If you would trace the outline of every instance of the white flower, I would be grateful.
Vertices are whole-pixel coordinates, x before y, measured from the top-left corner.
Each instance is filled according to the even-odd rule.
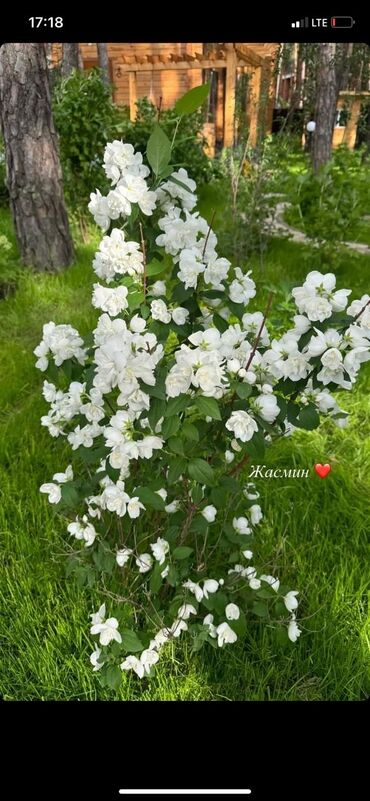
[[[216,592],[220,583],[215,580],[211,579],[207,579],[204,581],[203,588],[203,596],[207,599],[208,599],[208,595]]]
[[[48,499],[49,503],[56,504],[61,500],[61,491],[60,486],[54,483],[50,482],[51,483],[45,483],[40,486],[40,492],[48,494]]]
[[[187,319],[189,315],[189,311],[185,308],[182,307],[178,307],[172,310],[172,318],[175,324],[180,326],[185,324]]]
[[[174,623],[173,623],[169,629],[169,634],[176,638],[180,636],[182,631],[184,631],[188,630],[188,628],[187,624],[184,620],[180,619],[175,619]]]
[[[308,132],[312,132],[315,131],[316,126],[316,122],[312,120],[307,123],[306,128]]]
[[[133,519],[139,517],[141,510],[145,510],[146,508],[140,501],[138,497],[134,497],[130,499],[127,505],[127,512],[130,518]]]
[[[123,642],[120,634],[118,631],[118,626],[119,624],[117,618],[110,618],[104,622],[93,625],[90,630],[92,635],[99,634],[100,638],[99,640],[101,645],[106,646],[113,640],[117,641],[119,643]]]
[[[126,564],[132,554],[132,550],[127,548],[123,548],[123,549],[117,551],[116,556],[116,561],[119,566],[122,567]]]
[[[166,500],[168,494],[166,489],[164,488],[162,488],[156,491],[156,493],[161,497],[163,501],[167,501]]]
[[[240,611],[239,607],[235,604],[234,603],[230,603],[226,606],[225,611],[225,613],[227,620],[238,620],[240,616]]]
[[[254,407],[262,418],[262,419],[271,424],[275,421],[280,412],[280,409],[277,402],[275,395],[269,394],[264,394],[259,396],[253,400],[253,405]]]
[[[262,580],[269,584],[276,592],[278,591],[280,584],[280,580],[270,575],[261,575],[259,580],[263,581]]]
[[[256,590],[260,589],[261,585],[261,583],[260,579],[254,578],[254,577],[249,580],[249,584],[250,588]]]
[[[146,326],[146,321],[141,317],[137,314],[135,314],[131,319],[129,326],[131,331],[135,333],[141,333],[145,330]]]
[[[233,411],[229,419],[226,423],[226,428],[234,433],[235,437],[243,442],[249,441],[253,437],[254,433],[258,431],[258,427],[256,422],[247,412],[241,411]]]
[[[165,539],[158,537],[156,543],[149,545],[153,553],[154,557],[159,564],[163,564],[165,560],[166,555],[169,551],[169,543]]]
[[[165,303],[162,299],[152,301],[150,306],[152,318],[161,322],[168,324],[171,320],[171,313],[169,312]]]
[[[296,598],[297,595],[299,594],[298,591],[289,591],[283,598],[284,603],[286,607],[289,612],[293,612],[298,606],[298,602]]]
[[[245,558],[249,560],[250,559],[253,557],[253,553],[252,551],[247,549],[248,550],[243,550],[242,553]],[[262,580],[262,575],[261,578]]]
[[[168,514],[172,514],[177,512],[179,510],[180,506],[180,501],[176,499],[169,504],[165,506],[165,510]]]
[[[148,572],[151,568],[153,563],[153,559],[151,555],[148,553],[143,553],[138,556],[136,560],[136,564],[139,568],[139,573],[144,573]]]
[[[92,621],[91,625],[94,625],[98,623],[102,623],[104,621],[106,613],[106,608],[105,603],[100,606],[100,607],[97,613],[94,613],[90,615]]]
[[[93,672],[95,672],[99,670],[103,665],[99,663],[99,658],[101,654],[101,649],[95,645],[95,649],[90,656],[90,662],[93,666]]]
[[[293,613],[291,619],[291,620],[288,626],[288,635],[289,639],[293,642],[296,642],[300,635],[301,635],[301,631],[298,626],[296,622],[296,617]]]
[[[237,635],[231,628],[227,622],[224,622],[218,626],[217,626],[216,630],[218,637],[218,646],[221,647],[225,644],[234,643],[237,639]]]
[[[261,508],[258,504],[254,504],[250,507],[249,512],[250,518],[252,525],[257,525],[261,520],[263,516],[261,509]]]
[[[201,512],[202,516],[210,523],[214,522],[217,514],[217,509],[212,505],[207,505]]]
[[[235,458],[235,454],[231,451],[230,450],[226,450],[225,453],[225,460],[227,463],[231,463]]]
[[[213,622],[214,621],[214,617],[212,614],[208,614],[204,619],[203,621],[203,625],[207,626],[209,635],[213,638],[217,638],[217,631],[216,627]]]
[[[234,517],[233,520],[233,524],[232,522],[233,527],[238,534],[245,535],[251,534],[251,530],[249,525],[249,521],[244,517],[242,516],[238,518]]]
[[[157,280],[152,286],[149,293],[155,296],[158,297],[166,295],[166,285],[165,281],[159,280]]]
[[[185,620],[189,619],[191,615],[194,615],[198,612],[192,604],[183,604],[179,609],[177,615],[179,619]]]
[[[65,472],[63,473],[57,473],[53,475],[53,480],[58,482],[59,484],[68,482],[69,481],[73,480],[73,470],[71,465],[68,465]]]
[[[119,286],[115,289],[110,289],[94,283],[92,301],[92,305],[103,310],[113,317],[118,315],[121,312],[128,307],[127,297],[128,291],[127,287],[123,286]]]
[[[229,290],[230,299],[234,302],[239,304],[244,303],[244,304],[248,303],[249,299],[254,297],[256,293],[256,290],[254,281],[248,277],[251,271],[250,271],[244,275],[240,268],[236,268],[235,273],[236,279],[232,281]]]
[[[133,655],[129,655],[120,665],[121,671],[126,670],[124,671],[133,670],[141,679],[144,675],[145,670],[144,666],[137,657]]]

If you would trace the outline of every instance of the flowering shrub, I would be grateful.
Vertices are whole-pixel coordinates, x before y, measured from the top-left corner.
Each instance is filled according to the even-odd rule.
[[[45,324],[42,342],[36,347],[37,367],[48,375],[42,392],[51,409],[41,420],[53,437],[66,437],[73,451],[73,463],[39,488],[66,518],[66,527],[75,544],[69,558],[68,573],[75,573],[79,583],[92,586],[100,579],[107,600],[91,617],[91,634],[98,639],[90,660],[105,686],[118,688],[122,671],[133,671],[140,677],[150,675],[167,643],[187,630],[196,651],[206,644],[221,649],[243,637],[250,614],[276,624],[293,643],[301,633],[296,620],[298,592],[280,584],[278,577],[262,573],[253,564],[253,541],[263,516],[254,484],[242,482],[242,470],[249,457],[261,459],[267,446],[298,428],[314,429],[323,415],[342,427],[347,419],[330,392],[353,387],[361,363],[370,359],[370,299],[367,295],[347,307],[350,290],[335,288],[335,275],[310,272],[302,285],[292,290],[297,309],[291,329],[275,339],[268,318],[272,297],[265,311],[247,312],[246,307],[257,291],[250,275],[217,254],[217,237],[196,210],[196,185],[184,169],[170,167],[171,143],[157,124],[146,146],[151,173],[130,144],[114,141],[105,148],[104,169],[113,186],[106,196],[93,192],[88,208],[105,233],[92,266],[99,280],[94,285],[92,303],[101,312],[91,339],[83,340],[71,325]],[[181,113],[194,106],[194,90],[184,97]]]

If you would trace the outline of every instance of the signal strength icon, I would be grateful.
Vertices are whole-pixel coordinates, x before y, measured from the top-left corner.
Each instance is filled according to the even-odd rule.
[[[292,22],[291,25],[292,28],[308,28],[309,26],[309,19],[308,17],[304,17],[306,18],[296,21]]]

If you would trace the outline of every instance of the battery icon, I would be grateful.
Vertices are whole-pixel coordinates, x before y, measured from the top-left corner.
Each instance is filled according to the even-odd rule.
[[[348,16],[336,16],[331,18],[331,27],[334,28],[352,28],[355,23],[354,19],[352,17]]]

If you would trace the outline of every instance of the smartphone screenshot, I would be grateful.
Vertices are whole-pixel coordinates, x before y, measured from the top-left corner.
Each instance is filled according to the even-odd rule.
[[[224,8],[224,19],[160,25],[153,9],[142,20],[121,10],[80,20],[71,13],[39,16],[34,8],[9,21],[0,49],[0,633],[2,709],[12,721],[37,709],[44,732],[55,730],[58,716],[67,729],[84,731],[78,750],[115,764],[95,768],[100,799],[139,795],[247,795],[254,799],[268,797],[266,765],[276,737],[289,761],[295,726],[321,728],[319,716],[361,713],[369,697],[370,295],[370,49],[364,15],[308,14],[255,10],[246,23]],[[186,758],[189,767],[215,738],[206,760],[213,771],[155,773],[162,730],[162,764]],[[147,775],[126,770],[134,740],[139,748],[140,718],[151,765]],[[115,717],[128,750],[119,755],[117,734],[110,752],[109,714]],[[274,775],[274,784],[290,798],[298,779]],[[233,747],[229,735],[238,719],[246,735]],[[224,774],[217,766],[217,753],[229,766]],[[77,787],[91,787],[89,770]],[[207,42],[225,36],[249,41]],[[107,38],[98,43],[73,39]]]

